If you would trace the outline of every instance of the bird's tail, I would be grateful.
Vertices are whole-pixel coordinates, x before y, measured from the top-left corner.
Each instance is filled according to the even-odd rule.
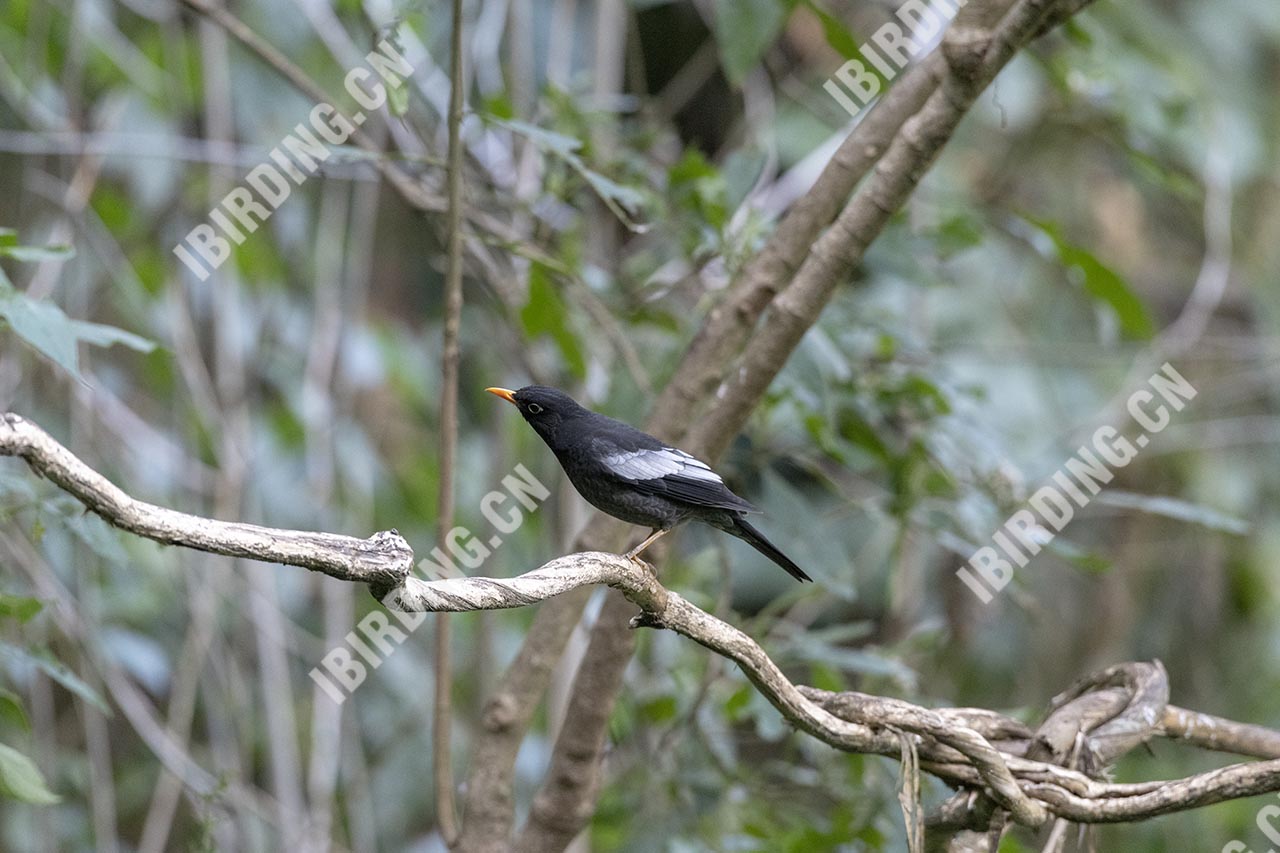
[[[746,542],[788,572],[791,576],[800,581],[812,581],[811,577],[805,573],[802,569],[775,546],[761,533],[742,517],[735,515],[733,521],[733,527],[729,531]]]

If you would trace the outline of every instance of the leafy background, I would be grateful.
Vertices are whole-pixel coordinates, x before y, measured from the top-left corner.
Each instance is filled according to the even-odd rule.
[[[1000,708],[1034,720],[1048,698],[1084,672],[1119,660],[1161,658],[1179,706],[1279,726],[1280,409],[1280,160],[1280,19],[1266,0],[1103,2],[1011,64],[790,361],[723,464],[733,483],[767,512],[767,532],[819,581],[802,589],[734,541],[689,529],[663,575],[692,600],[746,627],[795,678],[931,702]],[[0,404],[34,419],[139,498],[201,514],[360,535],[395,526],[424,554],[434,538],[442,252],[439,218],[411,212],[354,150],[333,158],[205,283],[185,272],[170,249],[312,106],[268,66],[167,0],[9,0],[0,22]],[[717,295],[842,138],[848,118],[820,86],[892,10],[878,3],[771,1],[616,4],[469,2],[468,194],[477,242],[514,275],[469,275],[463,329],[459,523],[487,536],[478,500],[520,461],[556,492],[483,567],[486,574],[515,575],[565,551],[586,512],[535,435],[481,388],[537,380],[567,388],[597,409],[637,422]],[[285,570],[157,546],[113,531],[16,462],[3,463],[0,484],[0,847],[13,850],[277,848],[281,809],[307,810],[307,831],[341,849],[441,849],[430,799],[430,632],[415,633],[339,711],[306,675],[374,603],[364,590]],[[585,845],[598,850],[902,850],[896,762],[840,754],[792,733],[734,669],[674,635],[644,633],[613,723],[606,784]],[[980,605],[953,571],[1099,425],[1118,422],[1113,401],[1144,381],[1153,354],[1167,353],[1200,396],[991,606]],[[399,24],[417,73],[392,99],[391,132],[425,185],[440,187],[448,13],[442,3],[261,1],[233,10],[329,89],[386,28]],[[532,612],[455,616],[455,747],[463,764],[485,694],[520,642]],[[1099,832],[1101,849],[1200,850],[1241,838],[1261,849],[1254,799]],[[1160,741],[1116,768],[1121,781],[1206,770],[1215,759]],[[518,795],[524,804],[545,769],[567,675],[519,756]],[[1183,322],[1197,281],[1226,280],[1202,327]],[[600,33],[622,33],[619,50],[600,49]]]

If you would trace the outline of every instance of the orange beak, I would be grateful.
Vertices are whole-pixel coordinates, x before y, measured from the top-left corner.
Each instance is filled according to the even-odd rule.
[[[501,387],[490,387],[485,389],[487,392],[499,397],[516,406],[515,392]]]

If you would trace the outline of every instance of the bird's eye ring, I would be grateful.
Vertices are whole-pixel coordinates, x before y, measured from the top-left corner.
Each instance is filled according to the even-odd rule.
[[[527,408],[528,412],[532,414],[538,414],[543,411],[543,407],[536,403],[530,403]]]

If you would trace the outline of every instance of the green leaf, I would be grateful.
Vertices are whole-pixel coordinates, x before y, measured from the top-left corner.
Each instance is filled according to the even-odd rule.
[[[1045,546],[1045,550],[1065,560],[1076,567],[1085,571],[1096,574],[1102,574],[1111,570],[1112,564],[1106,557],[1088,550],[1060,535],[1051,539]]]
[[[72,330],[78,340],[92,346],[107,347],[118,344],[138,352],[147,353],[155,349],[155,343],[148,339],[119,328],[108,325],[84,321],[72,320]]]
[[[507,93],[503,92],[498,92],[482,98],[482,111],[493,115],[503,120],[511,120],[515,118],[516,112],[515,107]]]
[[[650,722],[657,723],[669,721],[676,718],[679,709],[676,697],[669,695],[652,698],[640,706],[640,715]]]
[[[714,25],[721,62],[727,78],[736,86],[741,84],[747,75],[777,38],[786,19],[788,8],[779,0],[716,0],[714,10]]]
[[[79,377],[76,339],[69,331],[71,321],[57,306],[49,302],[33,300],[11,287],[0,287],[0,317],[6,321],[17,335],[38,351],[75,376]]]
[[[739,720],[751,704],[752,688],[744,684],[734,691],[724,703],[724,709],[727,717],[731,720]]]
[[[0,617],[16,618],[20,623],[26,623],[43,608],[42,602],[35,598],[16,596],[0,593]]]
[[[646,197],[640,190],[619,183],[583,165],[578,169],[583,178],[588,182],[596,193],[624,223],[631,230],[641,234],[648,226],[634,220],[641,212]]]
[[[1131,339],[1149,339],[1154,335],[1155,325],[1145,305],[1123,277],[1085,249],[1066,240],[1056,224],[1048,221],[1027,217],[1027,221],[1043,232],[1053,243],[1060,260],[1065,266],[1078,270],[1083,279],[1083,285],[1087,293],[1110,307],[1119,319],[1122,331]]]
[[[16,726],[26,730],[30,730],[30,724],[18,696],[7,689],[0,688],[0,719],[4,719]]]
[[[529,301],[521,312],[521,321],[527,334],[532,337],[548,335],[556,342],[568,366],[579,379],[585,377],[586,370],[585,355],[576,337],[567,324],[567,308],[553,284],[551,272],[542,264],[534,263],[530,265],[529,280]]]
[[[37,669],[108,716],[113,715],[110,707],[100,695],[66,666],[57,660],[46,649],[37,653],[6,642],[0,642],[0,653],[11,660]]]
[[[649,230],[649,225],[639,221],[646,197],[640,190],[620,184],[590,168],[577,153],[583,147],[580,140],[521,121],[504,119],[494,115],[487,115],[485,120],[526,137],[538,147],[558,157],[580,175],[617,218],[633,233],[643,233]]]
[[[26,246],[0,247],[0,257],[9,257],[22,262],[33,262],[66,260],[74,256],[75,252],[71,246],[64,244],[56,244],[43,247]]]
[[[49,805],[59,802],[60,798],[49,790],[41,773],[34,763],[23,754],[4,744],[0,744],[0,793],[35,805]]]
[[[838,412],[836,427],[838,434],[847,441],[860,448],[885,464],[892,464],[895,455],[879,435],[877,429],[861,413],[850,407],[844,407]]]
[[[936,248],[941,258],[949,258],[965,250],[978,246],[982,241],[984,234],[982,225],[975,217],[960,213],[948,217],[938,224],[933,234]]]
[[[409,98],[409,90],[407,86],[402,83],[386,86],[388,102],[388,107],[392,114],[398,117],[404,116],[408,112]]]
[[[806,5],[820,21],[826,40],[831,47],[847,60],[861,58],[861,53],[858,42],[852,32],[837,18],[816,2],[809,0]]]
[[[9,228],[0,228],[0,257],[7,257],[24,262],[35,262],[55,260],[65,260],[74,256],[75,252],[73,247],[65,244],[57,244],[41,247],[20,245],[16,230]]]
[[[66,316],[58,306],[49,301],[32,299],[12,286],[6,278],[0,281],[0,318],[4,319],[17,335],[42,354],[76,377],[81,379],[78,368],[78,343],[83,342],[97,346],[108,346],[118,343],[141,352],[150,352],[154,347],[153,343],[139,336],[111,326],[72,319]]]
[[[717,229],[722,229],[728,220],[725,183],[720,174],[697,149],[689,148],[677,163],[672,166],[668,173],[668,186],[674,202],[680,208],[687,209]]]
[[[562,134],[516,119],[504,119],[494,115],[489,115],[488,120],[495,124],[502,126],[528,139],[541,149],[566,157],[581,149],[583,145],[578,139]]]

